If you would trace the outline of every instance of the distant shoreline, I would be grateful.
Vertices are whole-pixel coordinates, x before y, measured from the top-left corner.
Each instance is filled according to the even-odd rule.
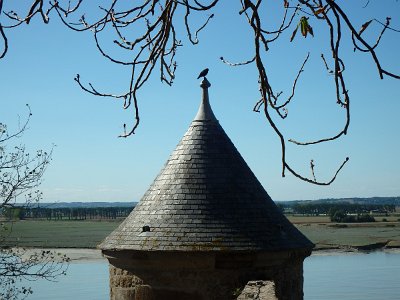
[[[400,247],[396,246],[392,247],[375,247],[375,244],[370,244],[372,245],[358,246],[359,247],[353,246],[333,246],[330,248],[325,247],[321,248],[317,247],[313,249],[312,255],[317,255],[321,253],[323,254],[326,253],[338,253],[342,254],[347,253],[362,253],[360,254],[375,252],[383,251],[386,252],[393,252],[400,253]]]
[[[26,252],[24,254],[29,255],[37,251],[48,250],[63,254],[64,254],[70,259],[71,263],[88,262],[92,261],[95,262],[102,260],[106,261],[106,259],[102,254],[100,249],[86,248],[24,248]],[[375,252],[383,251],[384,252],[400,254],[400,248],[385,248],[375,249],[371,251],[360,250],[353,248],[349,247],[345,248],[341,247],[326,249],[317,249],[312,252],[312,255],[319,256],[329,255],[364,254]]]
[[[24,249],[24,253],[23,257],[29,257],[31,254],[45,250],[47,250],[64,255],[65,254],[70,260],[70,262],[91,261],[106,260],[102,255],[101,250],[97,249],[89,248],[21,248]]]

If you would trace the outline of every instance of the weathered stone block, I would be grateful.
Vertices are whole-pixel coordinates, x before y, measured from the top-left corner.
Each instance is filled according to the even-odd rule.
[[[273,281],[250,281],[244,288],[240,295],[238,296],[237,300],[251,300],[249,299],[256,300],[279,300],[276,295],[275,292],[275,285]]]

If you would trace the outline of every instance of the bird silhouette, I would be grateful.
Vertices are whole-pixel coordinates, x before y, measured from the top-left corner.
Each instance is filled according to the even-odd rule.
[[[198,79],[202,77],[205,77],[208,73],[209,69],[207,68],[203,70],[202,70],[197,78]]]

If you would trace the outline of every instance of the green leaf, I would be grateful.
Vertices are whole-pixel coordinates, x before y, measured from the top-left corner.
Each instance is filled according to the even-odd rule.
[[[314,35],[313,28],[309,25],[308,20],[308,18],[303,16],[302,18],[301,16],[299,23],[296,28],[293,32],[291,37],[290,42],[292,42],[296,34],[299,27],[300,27],[301,33],[306,39],[308,33],[310,33],[313,37]]]
[[[301,32],[304,37],[308,36],[307,35],[308,29],[309,24],[308,26],[308,18],[307,18],[303,16],[302,18],[301,16],[300,22]]]

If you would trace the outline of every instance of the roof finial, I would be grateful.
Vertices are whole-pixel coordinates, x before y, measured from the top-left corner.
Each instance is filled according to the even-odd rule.
[[[200,85],[202,89],[202,100],[199,109],[195,118],[194,117],[194,121],[217,121],[217,120],[211,108],[209,101],[208,89],[211,85],[209,81],[204,77]]]

